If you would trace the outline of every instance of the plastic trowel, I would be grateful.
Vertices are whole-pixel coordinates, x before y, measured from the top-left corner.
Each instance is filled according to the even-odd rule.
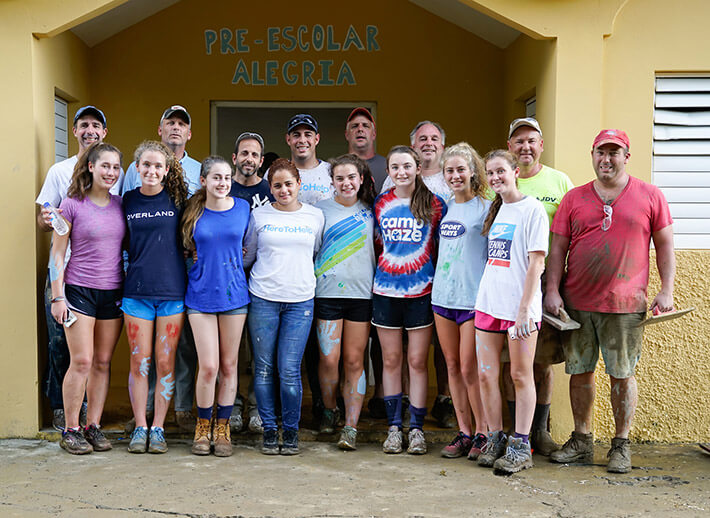
[[[578,329],[581,327],[581,324],[576,321],[571,319],[567,313],[563,308],[559,308],[559,315],[555,316],[547,312],[543,312],[543,319],[547,322],[552,326],[559,330],[564,331]]]
[[[691,307],[683,310],[673,310],[663,313],[657,312],[655,308],[652,315],[648,317],[638,324],[638,327],[642,327],[651,324],[653,324],[673,319],[681,317],[695,310],[695,307]]]

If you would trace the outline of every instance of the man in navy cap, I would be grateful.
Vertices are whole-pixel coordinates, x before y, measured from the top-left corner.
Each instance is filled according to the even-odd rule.
[[[330,175],[330,167],[328,163],[318,159],[316,155],[316,149],[320,139],[318,125],[314,117],[308,114],[297,114],[290,119],[287,126],[286,141],[291,151],[291,162],[298,168],[301,179],[301,187],[299,193],[299,201],[313,205],[319,201],[333,197],[334,192]]]

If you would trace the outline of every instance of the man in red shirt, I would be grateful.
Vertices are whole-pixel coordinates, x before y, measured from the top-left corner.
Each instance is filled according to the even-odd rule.
[[[622,474],[631,470],[631,461],[628,437],[638,400],[634,370],[640,356],[643,331],[637,326],[646,316],[649,267],[649,245],[652,238],[656,251],[656,263],[663,286],[650,305],[650,311],[665,312],[673,309],[673,290],[675,271],[672,220],[667,202],[658,188],[631,176],[625,170],[630,157],[628,136],[621,130],[604,130],[595,137],[591,154],[596,179],[567,193],[560,204],[551,228],[553,234],[547,268],[545,309],[556,315],[564,304],[572,318],[583,324],[580,329],[566,333],[564,347],[567,372],[570,376],[570,393],[575,429],[562,449],[550,455],[554,463],[591,462],[593,458],[592,418],[595,392],[594,373],[600,349],[611,381],[611,399],[616,431],[609,454],[608,471]]]

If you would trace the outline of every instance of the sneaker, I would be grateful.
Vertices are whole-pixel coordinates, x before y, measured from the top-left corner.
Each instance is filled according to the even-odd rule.
[[[370,417],[377,419],[386,419],[385,403],[383,398],[373,396],[367,403],[367,407],[369,411]]]
[[[492,467],[497,459],[501,457],[505,454],[507,443],[507,439],[506,434],[501,431],[488,434],[487,441],[484,447],[478,457],[477,462],[479,466],[488,467]]]
[[[249,431],[256,433],[263,433],[264,431],[262,421],[258,411],[254,411],[254,413],[250,415],[249,419],[248,426]]]
[[[530,444],[533,451],[544,456],[550,456],[551,453],[560,449],[560,445],[555,442],[552,438],[549,431],[545,429],[532,429],[530,437]]]
[[[130,437],[130,441],[128,447],[128,452],[133,453],[137,453],[141,454],[147,452],[148,436],[148,429],[145,427],[136,427],[133,431]]]
[[[191,411],[176,411],[175,416],[176,422],[181,431],[185,432],[190,433],[196,428],[197,421],[195,417]]]
[[[441,451],[441,456],[447,458],[457,458],[468,455],[472,445],[472,441],[471,438],[466,436],[463,432],[459,431],[455,438],[451,442],[449,445],[444,447]]]
[[[105,436],[98,425],[92,424],[84,429],[84,434],[86,439],[92,446],[94,451],[99,452],[111,450],[112,446],[109,440]]]
[[[298,455],[300,452],[298,442],[298,430],[288,429],[283,429],[283,443],[281,449],[280,454],[289,456],[292,455]]]
[[[557,463],[593,463],[593,437],[592,433],[584,434],[573,431],[568,441],[563,445],[561,449],[550,454],[550,461]]]
[[[422,430],[418,428],[414,428],[409,430],[408,437],[408,444],[407,453],[412,454],[419,455],[427,453],[427,446],[426,442],[425,437]]]
[[[161,427],[151,427],[149,434],[149,442],[148,453],[160,454],[165,453],[169,450],[164,435],[164,429]]]
[[[227,457],[232,455],[233,451],[231,439],[229,419],[217,419],[215,423],[213,432],[214,446],[214,455],[220,457]]]
[[[403,435],[401,429],[395,425],[393,425],[388,428],[388,434],[386,439],[383,444],[382,448],[384,453],[395,454],[401,453],[403,451],[402,449]]]
[[[278,431],[274,429],[275,430],[263,430],[263,438],[262,453],[266,455],[279,455]]]
[[[508,442],[505,454],[494,462],[493,466],[494,470],[510,474],[518,472],[524,469],[533,468],[532,452],[529,444],[524,442],[522,438],[508,437]]]
[[[70,429],[62,433],[62,438],[60,442],[61,448],[71,454],[78,455],[93,453],[93,447],[86,439],[80,427],[76,429]]]
[[[54,429],[58,431],[63,432],[65,427],[65,419],[64,410],[60,408],[61,409],[54,409],[53,414],[52,425]]]
[[[432,406],[431,414],[437,421],[438,426],[442,428],[454,428],[458,427],[453,404],[451,397],[440,395],[438,395],[435,400],[433,407]]]
[[[83,402],[80,410],[79,423],[82,428],[85,428],[87,424],[87,409],[88,407],[86,402]]]
[[[196,455],[209,455],[210,451],[211,433],[210,419],[198,419],[194,431],[194,437],[191,452]]]
[[[242,409],[234,405],[232,413],[229,419],[229,425],[231,432],[235,434],[241,432],[244,426],[242,415]]]
[[[340,411],[337,407],[333,409],[324,408],[319,428],[319,432],[325,434],[332,434],[335,432],[335,428],[340,417]]]
[[[473,438],[471,447],[468,454],[468,460],[476,461],[481,453],[487,442],[487,436],[481,433],[479,433]]]
[[[610,459],[607,466],[607,471],[611,473],[627,473],[632,470],[631,460],[630,443],[629,439],[621,438],[612,438],[611,448],[606,456]]]
[[[346,425],[342,430],[337,446],[341,449],[347,451],[352,451],[356,450],[357,431],[354,427]]]

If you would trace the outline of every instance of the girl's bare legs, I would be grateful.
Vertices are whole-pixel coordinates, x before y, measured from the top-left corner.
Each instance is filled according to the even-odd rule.
[[[389,329],[378,326],[377,330],[381,345],[383,360],[383,386],[385,396],[390,396],[402,393],[402,329]]]
[[[237,388],[238,356],[242,333],[247,314],[240,314],[236,315],[218,315],[219,335],[219,384],[217,392],[217,404],[223,406],[230,406],[234,404]]]
[[[176,350],[184,321],[184,313],[156,318],[155,347],[156,379],[153,426],[164,428],[165,418],[174,392],[175,382],[175,375],[174,371]]]
[[[215,314],[196,313],[187,315],[193,332],[198,359],[198,372],[195,386],[196,402],[199,408],[210,408],[214,405],[215,383],[220,364],[219,330],[217,318]]]
[[[494,333],[476,330],[476,342],[481,399],[485,417],[490,432],[503,430],[501,402],[501,395],[499,383],[500,367],[500,354],[503,346],[505,335],[501,333]]]
[[[345,320],[343,324],[343,342],[342,346],[343,354],[344,373],[345,377],[343,394],[345,406],[345,424],[356,429],[367,387],[364,369],[364,354],[368,341],[370,330],[370,323]]]
[[[459,326],[460,338],[460,356],[461,374],[467,389],[468,400],[475,420],[475,434],[484,434],[488,431],[488,427],[482,402],[476,349],[477,345],[475,340],[476,334],[473,318]]]
[[[94,326],[96,319],[74,311],[77,321],[70,327],[65,329],[68,347],[70,354],[70,364],[64,378],[63,385],[63,402],[65,414],[65,430],[79,427],[79,415],[90,371],[92,367],[94,352]]]
[[[338,403],[336,401],[339,378],[338,368],[341,354],[341,337],[343,333],[343,320],[329,320],[317,319],[317,334],[319,346],[319,353],[318,374],[324,407],[327,409],[334,409]]]
[[[418,408],[426,408],[427,393],[428,385],[428,354],[432,336],[433,326],[408,331],[408,359],[410,386],[409,387],[409,396],[411,405]]]
[[[508,341],[511,361],[511,376],[515,386],[516,402],[515,432],[524,435],[528,435],[531,428],[536,402],[536,394],[533,370],[533,366],[538,332],[534,331],[528,338],[511,340]]]
[[[440,345],[445,358],[448,372],[448,379],[450,391],[453,402],[459,428],[466,435],[471,436],[472,428],[471,415],[467,389],[462,372],[461,355],[464,350],[463,335],[462,328],[456,322],[434,313],[434,317]],[[473,337],[467,345],[473,347]]]
[[[113,354],[122,329],[123,317],[109,320],[96,320],[94,324],[94,351],[93,360],[87,383],[87,425],[99,425],[108,392],[110,380],[110,366]]]
[[[126,323],[126,330],[130,354],[130,367],[128,385],[130,399],[137,427],[147,427],[146,408],[149,388],[148,383],[148,375],[152,358],[153,331],[154,325],[153,321],[125,315]]]

